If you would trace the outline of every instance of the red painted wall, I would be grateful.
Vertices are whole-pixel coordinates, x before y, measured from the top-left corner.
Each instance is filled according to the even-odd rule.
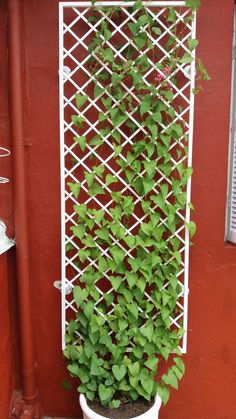
[[[0,331],[1,335],[0,342],[0,419],[8,419],[9,415],[10,406],[13,390],[21,388],[21,382],[19,370],[19,360],[20,354],[17,327],[17,311],[15,281],[15,276],[14,272],[15,266],[15,253],[13,248],[0,256]]]
[[[9,290],[8,284],[7,265],[7,255],[6,253],[0,256],[0,308],[1,306],[0,315],[1,334],[0,345],[0,403],[0,418],[6,419],[8,414],[9,408],[13,387],[12,360],[11,331],[10,333],[10,323]]]
[[[189,332],[188,353],[186,357],[187,372],[178,392],[173,392],[170,402],[161,412],[161,419],[232,419],[236,417],[235,389],[236,369],[236,346],[235,331],[236,307],[236,248],[224,242],[224,235],[229,122],[233,0],[204,0],[198,16],[198,36],[200,43],[198,54],[204,61],[213,80],[204,84],[204,92],[196,97],[193,192],[193,201],[196,208],[195,219],[198,225],[198,230],[191,253],[190,278]],[[77,394],[61,389],[61,382],[66,376],[66,369],[60,349],[60,294],[53,287],[53,282],[60,277],[60,220],[59,155],[58,87],[58,0],[24,0],[26,85],[27,91],[26,100],[27,134],[32,143],[27,152],[29,214],[31,249],[31,262],[34,320],[34,334],[38,371],[38,379],[42,403],[47,415],[81,417]]]
[[[14,388],[20,386],[17,365],[17,357],[15,357],[15,344],[17,337],[14,320],[16,307],[15,303],[14,280],[14,250],[11,250],[6,253],[0,255],[0,419],[7,419],[9,411],[11,396]],[[9,127],[8,98],[7,65],[7,41],[6,32],[7,28],[6,11],[6,2],[2,1],[0,5],[0,147],[10,148]],[[0,158],[0,176],[9,178],[10,183],[0,184],[0,220],[4,221],[8,228],[7,234],[13,236],[13,213],[12,192],[11,157]]]

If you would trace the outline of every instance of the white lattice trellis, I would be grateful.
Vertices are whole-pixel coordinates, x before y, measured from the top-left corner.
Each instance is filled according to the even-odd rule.
[[[84,270],[75,263],[76,253],[69,255],[64,249],[72,244],[74,248],[80,248],[68,226],[76,225],[76,212],[72,206],[78,203],[66,186],[67,182],[81,182],[81,176],[83,170],[91,173],[91,158],[95,158],[105,166],[107,173],[114,174],[122,186],[121,192],[127,191],[133,196],[135,208],[142,198],[125,180],[122,176],[122,170],[117,170],[114,166],[114,149],[109,140],[109,135],[104,134],[103,139],[105,146],[102,153],[99,145],[93,147],[88,145],[85,151],[78,156],[73,139],[77,134],[71,120],[71,114],[78,114],[85,119],[85,126],[83,135],[92,137],[99,133],[99,122],[97,117],[100,112],[105,110],[101,108],[101,95],[96,98],[89,94],[94,77],[88,65],[90,56],[88,48],[92,36],[101,22],[108,21],[112,31],[112,36],[119,36],[123,44],[119,50],[115,49],[112,40],[107,40],[107,44],[113,51],[114,55],[125,62],[124,52],[130,44],[139,53],[137,46],[127,34],[127,23],[136,23],[136,11],[130,11],[131,2],[106,1],[95,3],[101,6],[99,21],[94,25],[89,18],[93,7],[90,2],[60,2],[59,26],[60,40],[60,125],[61,147],[61,197],[62,261],[62,326],[63,348],[65,333],[71,311],[77,312],[76,304],[68,290],[74,286],[80,279]],[[178,145],[185,147],[184,141],[188,136],[188,156],[178,160],[174,152],[177,141],[173,140],[170,146],[171,162],[174,170],[181,161],[187,159],[190,167],[192,159],[192,145],[194,96],[192,92],[194,87],[195,65],[194,61],[187,68],[185,64],[180,64],[168,75],[163,74],[162,70],[157,68],[151,57],[148,56],[150,67],[142,78],[148,87],[153,71],[158,72],[161,77],[165,77],[172,89],[176,103],[175,112],[175,121],[184,123],[185,131]],[[188,45],[188,39],[195,39],[195,20],[187,19],[191,12],[185,5],[185,1],[153,1],[144,2],[147,12],[156,21],[156,25],[161,28],[161,34],[154,38],[151,34],[147,33],[150,41],[155,45],[159,55],[159,62],[164,62],[171,52],[166,50],[164,42],[167,36],[172,36],[182,53],[190,53],[194,58],[194,52],[190,51]],[[191,188],[191,179],[186,187],[187,197],[186,213],[179,212],[182,223],[175,234],[182,243],[180,251],[183,256],[181,264],[182,268],[177,277],[182,290],[179,295],[177,315],[170,320],[174,326],[178,328],[182,325],[185,331],[182,342],[182,351],[186,352],[187,334],[189,244],[189,233],[184,223],[190,220],[189,207]],[[98,176],[97,181],[106,192],[106,198],[100,199],[95,196],[89,196],[85,180],[81,183],[82,195],[81,203],[89,204],[93,201],[97,208],[103,209],[107,215],[111,215],[110,211],[112,203],[111,190]],[[122,124],[117,128],[122,138],[122,147],[132,145],[139,133],[145,133],[145,129],[135,118],[135,111],[131,111],[126,114],[136,127],[131,136],[122,130]],[[114,5],[119,7],[123,14],[122,20],[116,23],[105,14],[103,9]],[[81,94],[86,94],[90,97],[80,113],[76,107],[74,98],[77,91]],[[131,223],[125,234],[129,235],[141,224],[145,217],[140,218],[138,214],[134,209]],[[175,22],[167,24],[164,18],[168,6],[174,7],[177,18]],[[135,94],[135,89],[122,83],[126,96],[131,95],[138,104],[139,100]],[[112,242],[123,249],[128,256],[132,258],[132,250],[128,249],[118,240],[111,236]],[[158,184],[172,182],[162,172],[158,171]],[[97,73],[103,72],[105,64],[96,56],[99,65]],[[99,301],[103,299],[103,292],[98,281],[97,290],[101,297]],[[172,81],[174,77],[179,77],[181,81],[178,86]],[[102,254],[107,255],[107,250],[97,244]],[[182,30],[179,34],[176,28],[178,24],[182,24]],[[97,269],[97,262],[91,259],[90,263]],[[158,195],[158,189],[155,184],[152,192]],[[116,100],[112,98],[112,106],[116,107]],[[161,217],[160,224],[165,224],[165,218]],[[165,199],[171,200],[171,191]],[[162,124],[163,132],[169,127]],[[163,102],[169,106],[168,100],[163,98]],[[150,295],[146,291],[146,298],[151,299]],[[107,270],[103,276],[109,278]],[[107,71],[111,71],[109,67],[105,67]],[[146,54],[143,50],[140,55]]]

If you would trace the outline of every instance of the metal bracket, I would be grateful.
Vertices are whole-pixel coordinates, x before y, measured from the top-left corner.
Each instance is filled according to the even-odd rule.
[[[58,280],[56,280],[53,284],[53,286],[57,289],[62,292],[62,281]],[[68,295],[72,292],[72,288],[73,289],[71,285],[67,284],[65,287],[65,294]]]
[[[63,66],[62,71],[60,68],[58,71],[59,77],[62,73],[63,79],[64,80],[66,80],[69,76],[72,70],[67,66]]]
[[[7,237],[6,232],[7,228],[4,222],[0,220],[0,255],[2,254],[13,246],[15,245],[15,240]],[[1,177],[0,179],[0,184],[1,182]]]

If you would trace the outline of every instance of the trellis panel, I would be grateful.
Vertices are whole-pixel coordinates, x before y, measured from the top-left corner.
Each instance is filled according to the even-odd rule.
[[[76,304],[70,291],[79,280],[83,273],[83,269],[75,264],[76,254],[68,255],[65,249],[72,244],[74,248],[80,249],[69,227],[76,224],[76,213],[72,206],[77,203],[67,186],[67,182],[81,182],[83,169],[91,172],[91,157],[96,158],[100,163],[105,165],[107,172],[116,176],[122,186],[122,192],[128,191],[134,197],[135,207],[131,224],[125,234],[129,234],[140,225],[145,217],[140,219],[136,208],[142,199],[131,186],[127,184],[119,171],[114,168],[114,150],[109,141],[109,136],[105,135],[103,139],[105,145],[103,151],[97,147],[87,146],[84,152],[79,153],[73,138],[77,133],[71,121],[71,114],[77,114],[84,117],[86,122],[83,135],[92,136],[99,133],[98,113],[102,111],[100,97],[95,98],[90,94],[92,82],[94,76],[89,67],[89,58],[88,45],[99,23],[107,19],[112,27],[112,36],[120,36],[123,44],[119,50],[115,49],[111,41],[107,40],[107,45],[113,50],[113,54],[125,62],[123,51],[130,45],[137,50],[137,46],[127,35],[126,27],[129,22],[136,22],[136,12],[130,12],[129,6],[132,2],[105,1],[95,3],[101,5],[100,20],[94,26],[88,19],[94,6],[89,2],[60,2],[59,19],[60,47],[59,46],[60,62],[59,72],[60,80],[60,129],[61,151],[61,230],[62,252],[62,346],[65,347],[65,333],[71,314],[77,312]],[[149,57],[151,67],[142,78],[147,85],[154,70],[161,77],[165,77],[174,93],[175,113],[175,121],[184,123],[184,133],[178,144],[185,148],[187,137],[188,143],[188,156],[178,160],[175,154],[176,141],[172,139],[170,146],[171,162],[173,169],[182,161],[189,167],[192,163],[192,142],[193,130],[195,62],[188,66],[184,64],[178,64],[176,69],[169,75],[164,74]],[[159,62],[164,62],[171,52],[165,49],[165,38],[171,35],[183,53],[190,53],[194,58],[194,52],[189,51],[188,40],[195,39],[195,20],[185,20],[192,12],[185,5],[184,1],[154,1],[144,2],[147,11],[161,29],[161,35],[154,37],[148,33],[149,40],[154,44],[159,57]],[[172,325],[178,329],[181,325],[185,331],[181,344],[182,351],[186,352],[187,338],[188,294],[189,251],[189,233],[185,223],[189,223],[190,217],[189,207],[191,191],[191,179],[186,187],[187,197],[186,213],[179,212],[182,223],[174,234],[181,242],[182,261],[178,279],[181,290],[176,308],[176,316],[171,319]],[[112,204],[111,189],[98,178],[97,180],[106,192],[106,198],[101,199],[89,196],[86,182],[81,183],[82,194],[81,203],[91,204],[104,210],[106,214],[110,214],[110,209]],[[143,129],[130,110],[128,116],[137,125],[134,133],[130,136],[119,127],[123,147],[132,144],[139,133],[143,133]],[[123,14],[123,20],[115,25],[103,12],[103,8],[114,5],[119,6]],[[79,111],[76,107],[74,98],[77,92],[89,95],[88,103]],[[159,194],[159,185],[170,182],[169,178],[163,172],[157,171],[158,180],[153,189],[152,193]],[[174,7],[177,17],[176,22],[166,24],[165,14],[168,6]],[[112,237],[113,242],[125,250],[126,254],[132,257],[132,251],[128,250],[123,244]],[[123,84],[123,88],[137,100],[134,89]],[[97,288],[102,300],[103,296],[103,291],[98,282]],[[173,82],[173,77],[178,77],[180,81],[177,87]],[[104,64],[96,57],[100,65],[98,72],[102,71]],[[177,24],[184,28],[180,34],[176,29]],[[165,198],[171,202],[171,191]],[[97,269],[96,261],[90,260],[91,264]],[[109,279],[109,272],[104,272],[104,277]],[[100,247],[101,252],[106,255],[106,249]],[[149,294],[145,291],[145,298],[151,299]],[[163,124],[163,133],[169,127]],[[164,216],[159,223],[165,224]],[[168,100],[163,98],[164,102],[168,104]],[[112,106],[116,106],[115,99]]]

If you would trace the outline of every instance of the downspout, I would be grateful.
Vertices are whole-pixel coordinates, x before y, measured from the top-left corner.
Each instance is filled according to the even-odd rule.
[[[13,163],[14,185],[15,234],[16,240],[16,252],[18,295],[19,319],[19,326],[21,349],[21,363],[23,394],[24,402],[29,405],[35,404],[37,397],[37,391],[35,369],[35,362],[33,345],[32,324],[32,308],[30,286],[29,251],[29,241],[27,213],[27,202],[25,155],[24,102],[24,94],[23,71],[24,66],[22,38],[22,4],[21,0],[8,0],[8,49],[9,71],[10,121]]]

